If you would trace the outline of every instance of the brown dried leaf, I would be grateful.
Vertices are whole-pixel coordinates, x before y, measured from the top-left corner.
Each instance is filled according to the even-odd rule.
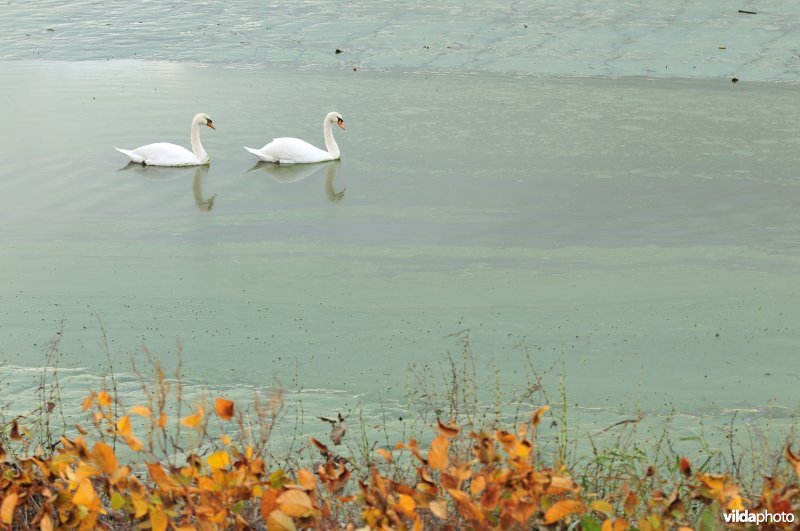
[[[787,445],[785,453],[786,457],[789,462],[794,468],[797,474],[800,475],[800,456],[793,453],[791,449],[791,445]]]
[[[638,497],[636,493],[632,491],[629,491],[625,498],[623,506],[625,513],[630,516],[634,513],[638,504]]]
[[[234,401],[223,398],[217,398],[215,401],[215,411],[218,417],[224,420],[229,420],[233,418],[235,412],[234,409]]]
[[[447,520],[448,518],[447,501],[439,499],[441,500],[430,501],[429,508],[434,515],[440,519]]]
[[[438,428],[441,434],[449,438],[452,438],[458,435],[460,430],[456,425],[452,424],[447,425],[442,423],[440,419],[437,418],[437,422]]]
[[[279,510],[274,510],[269,515],[267,519],[267,528],[271,531],[296,531],[296,527],[291,517]]]
[[[692,472],[690,461],[685,456],[680,458],[679,466],[680,472],[687,478],[691,476]]]
[[[550,410],[550,406],[546,405],[537,409],[533,414],[531,419],[531,423],[534,428],[538,426],[544,414],[545,413]]]

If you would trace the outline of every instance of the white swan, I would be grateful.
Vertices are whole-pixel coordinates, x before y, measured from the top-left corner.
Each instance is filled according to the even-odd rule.
[[[324,138],[327,151],[322,150],[300,139],[288,137],[277,138],[260,149],[245,147],[243,148],[255,155],[262,161],[284,164],[303,163],[314,163],[340,159],[340,152],[333,135],[332,124],[337,123],[341,128],[345,129],[341,115],[336,112],[329,112],[325,118],[323,124]]]
[[[187,166],[204,165],[210,163],[210,158],[204,149],[200,141],[199,126],[204,125],[210,128],[215,129],[211,119],[207,114],[199,113],[192,120],[190,136],[191,140],[192,152],[176,144],[162,142],[150,144],[131,150],[114,148],[128,157],[132,162],[144,165],[161,166]]]

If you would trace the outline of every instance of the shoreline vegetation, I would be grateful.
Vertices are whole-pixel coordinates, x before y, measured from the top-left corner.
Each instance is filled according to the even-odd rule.
[[[186,397],[180,344],[174,369],[168,370],[144,347],[150,370],[144,372],[132,362],[142,390],[142,403],[127,404],[120,396],[105,331],[100,323],[109,373],[102,386],[87,393],[78,422],[68,421],[57,376],[63,326],[45,347],[46,364],[38,384],[39,406],[25,415],[0,419],[0,527],[7,529],[376,529],[581,529],[589,530],[754,529],[755,516],[774,518],[764,529],[792,528],[800,507],[800,456],[793,447],[794,427],[777,444],[751,433],[749,449],[734,445],[734,416],[731,421],[727,453],[709,448],[690,459],[677,450],[667,429],[643,442],[636,432],[642,416],[609,426],[604,432],[614,432],[611,444],[597,442],[588,434],[575,434],[569,429],[566,379],[562,373],[557,396],[548,395],[540,373],[527,355],[530,385],[512,394],[513,416],[503,413],[499,374],[494,403],[486,404],[478,390],[477,361],[470,347],[468,330],[454,335],[462,342],[462,357],[448,356],[449,368],[442,393],[432,387],[430,374],[410,367],[407,385],[426,390],[415,398],[419,416],[414,432],[393,441],[384,426],[382,435],[353,414],[325,420],[331,423],[328,439],[304,435],[295,418],[295,437],[281,449],[273,437],[279,424],[290,422],[281,388],[243,404],[210,391],[197,398]],[[590,454],[578,455],[573,449],[576,437],[589,438]],[[545,438],[539,433],[544,425],[555,427],[555,437]]]

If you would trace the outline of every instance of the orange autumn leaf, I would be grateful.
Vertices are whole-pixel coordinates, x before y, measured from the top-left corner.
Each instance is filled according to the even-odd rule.
[[[306,492],[299,490],[287,490],[280,495],[276,500],[279,506],[280,511],[292,517],[305,517],[313,514],[313,508],[311,500]]]
[[[85,398],[82,405],[82,409],[85,411],[89,409],[93,403],[96,397],[96,393],[91,391],[90,395]]]
[[[481,475],[476,475],[470,483],[470,492],[472,495],[476,495],[481,492],[485,489],[487,484],[485,476]]]
[[[99,467],[101,471],[109,475],[114,473],[118,466],[118,462],[113,450],[110,446],[102,442],[97,442],[94,446],[91,453],[91,457],[94,463]]]
[[[270,513],[272,513],[276,509],[277,505],[277,499],[279,495],[279,491],[275,489],[267,488],[261,497],[261,510],[262,516],[265,521],[269,518]]]
[[[448,466],[448,452],[450,443],[448,439],[445,435],[439,435],[432,441],[428,455],[428,465],[434,470],[442,470]]]
[[[166,413],[161,413],[157,424],[159,428],[165,428],[167,424],[167,417]]]
[[[384,448],[380,448],[376,449],[376,453],[377,453],[383,457],[388,463],[392,463],[392,456],[391,452]]]
[[[531,423],[533,427],[537,427],[541,420],[544,414],[545,413],[550,410],[550,406],[546,405],[537,409],[533,414],[531,419]]]
[[[132,451],[137,452],[141,450],[143,445],[140,440],[136,437],[132,435],[123,435],[126,443]]]
[[[149,512],[151,530],[156,531],[165,531],[167,527],[168,523],[168,517],[162,509],[155,507],[150,507]]]
[[[148,470],[150,477],[160,490],[168,491],[177,486],[175,481],[167,475],[166,471],[157,463],[147,463]]]
[[[13,493],[6,496],[0,506],[0,520],[2,523],[10,525],[13,521],[14,511],[16,507],[18,499],[18,493]]]
[[[624,501],[623,507],[626,514],[630,516],[634,513],[639,500],[635,492],[629,491]]]
[[[117,423],[117,428],[118,432],[124,436],[131,435],[131,427],[130,416],[126,415],[121,417]]]
[[[218,417],[224,420],[230,420],[234,415],[234,401],[222,398],[217,398],[215,402],[215,411]]]
[[[397,504],[393,507],[399,512],[413,518],[415,515],[416,502],[414,500],[412,496],[405,494],[399,494]]]
[[[112,403],[112,398],[107,391],[103,390],[98,394],[97,399],[99,406],[109,407]]]
[[[202,407],[198,406],[196,413],[187,416],[181,419],[181,424],[187,427],[192,428],[199,426],[203,419],[204,411]]]
[[[89,506],[98,497],[90,480],[91,479],[85,478],[80,483],[75,493],[72,497],[72,503],[76,505]]]
[[[149,407],[138,405],[130,408],[129,413],[138,415],[144,417],[150,417],[152,413]]]
[[[453,425],[449,425],[443,424],[437,417],[437,422],[438,428],[441,434],[446,436],[449,438],[453,438],[458,434],[460,430],[457,426]]]
[[[316,487],[316,479],[313,474],[309,470],[301,469],[297,472],[298,482],[305,490],[309,491],[313,491]]]
[[[587,510],[583,502],[579,500],[561,500],[553,505],[545,512],[544,519],[544,523],[547,525],[557,522],[572,514],[582,514]]]
[[[629,526],[627,521],[623,519],[619,518],[609,518],[604,521],[600,531],[627,531]]]

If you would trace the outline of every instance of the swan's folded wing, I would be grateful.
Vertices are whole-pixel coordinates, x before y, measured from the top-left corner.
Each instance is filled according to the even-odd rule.
[[[115,148],[116,150],[125,155],[134,163],[140,163],[144,162],[145,158],[144,156],[135,152],[135,151],[118,148]]]

